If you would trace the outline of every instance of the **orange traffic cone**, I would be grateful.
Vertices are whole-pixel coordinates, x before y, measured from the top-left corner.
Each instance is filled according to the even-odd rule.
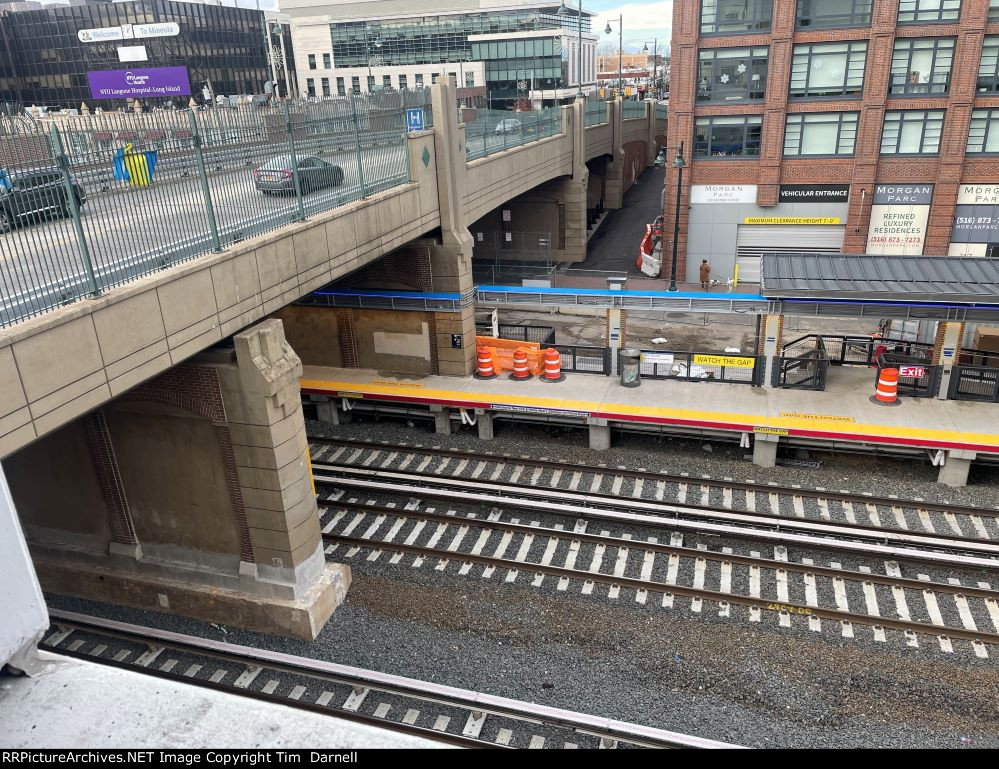
[[[899,370],[894,368],[885,368],[880,371],[875,394],[870,400],[876,404],[890,406],[901,404],[897,397]]]
[[[475,378],[480,379],[491,379],[497,376],[494,366],[492,351],[489,347],[479,347],[477,351],[477,368]]]
[[[528,357],[526,348],[517,348],[513,354],[513,371],[510,376],[511,379],[518,380],[529,380],[532,376],[528,367]]]
[[[547,348],[544,354],[544,372],[540,381],[551,382],[560,382],[564,380],[565,376],[561,371],[561,360],[559,352],[553,348]]]

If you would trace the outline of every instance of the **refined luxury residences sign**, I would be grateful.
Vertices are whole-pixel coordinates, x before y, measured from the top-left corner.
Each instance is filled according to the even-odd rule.
[[[757,185],[691,185],[691,204],[730,203],[756,203],[757,197]]]
[[[178,24],[174,22],[166,22],[162,23],[138,24],[126,24],[112,27],[87,29],[79,30],[77,34],[80,41],[86,43],[92,43],[160,37],[170,37],[179,35],[180,29]]]
[[[779,195],[779,203],[803,202],[812,203],[846,203],[849,199],[850,184],[827,184],[815,185],[791,184],[780,186]]]
[[[926,229],[933,192],[933,184],[899,184],[895,185],[876,185],[872,200],[871,217],[868,235],[867,253],[893,255],[921,255],[924,248]]]
[[[951,239],[952,243],[992,243],[999,242],[999,185],[977,184],[961,184],[959,190]]]
[[[180,66],[145,69],[94,71],[87,73],[88,82],[93,99],[113,99],[191,96],[187,67]]]

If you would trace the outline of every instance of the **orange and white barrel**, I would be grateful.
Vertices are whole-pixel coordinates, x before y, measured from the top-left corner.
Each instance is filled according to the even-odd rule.
[[[531,378],[531,374],[528,365],[528,356],[526,348],[517,348],[513,354],[513,370],[510,378],[517,380],[526,380]]]
[[[479,379],[490,379],[496,377],[496,372],[494,366],[492,350],[487,347],[479,347],[477,350],[477,369],[476,374]]]
[[[542,376],[542,380],[548,382],[559,382],[564,380],[565,378],[561,371],[561,360],[559,352],[553,348],[547,348],[544,354],[544,371]]]
[[[880,371],[876,391],[875,398],[877,402],[886,405],[891,405],[897,403],[897,396],[899,372],[896,368],[885,368]]]

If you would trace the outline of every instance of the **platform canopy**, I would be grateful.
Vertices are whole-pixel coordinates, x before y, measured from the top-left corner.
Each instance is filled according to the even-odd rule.
[[[805,253],[764,253],[762,264],[761,294],[769,299],[803,298],[837,300],[921,302],[978,305],[999,305],[999,260],[972,257]]]

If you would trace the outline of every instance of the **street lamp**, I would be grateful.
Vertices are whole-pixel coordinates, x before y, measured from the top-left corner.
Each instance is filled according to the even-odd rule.
[[[619,83],[618,94],[623,96],[623,15],[619,15],[618,25],[619,23]],[[612,34],[612,29],[609,21],[608,20],[605,30],[605,34]]]
[[[680,213],[682,182],[683,169],[686,165],[683,156],[683,144],[682,140],[673,163],[674,168],[678,168],[678,176],[676,186],[676,199],[673,250],[669,291],[674,292],[678,291],[677,281],[678,240],[680,228]]]
[[[657,79],[657,73],[658,53],[657,55],[658,41],[656,37],[654,40],[654,45],[652,63],[652,80],[653,88],[657,88],[657,99],[658,97],[658,90],[656,85]],[[649,51],[646,41],[641,52],[647,56]]]
[[[582,0],[578,0],[577,20],[578,34],[577,59],[577,73],[579,80],[577,98],[586,98],[582,87],[583,79],[582,54]],[[556,15],[563,17],[568,16],[568,9],[564,0],[562,1]]]
[[[374,90],[373,86],[372,63],[371,47],[372,43],[369,39],[367,42],[367,65],[368,79],[367,83],[368,87],[368,92],[370,93]],[[379,48],[383,46],[381,40],[375,39],[374,44],[375,48]]]

